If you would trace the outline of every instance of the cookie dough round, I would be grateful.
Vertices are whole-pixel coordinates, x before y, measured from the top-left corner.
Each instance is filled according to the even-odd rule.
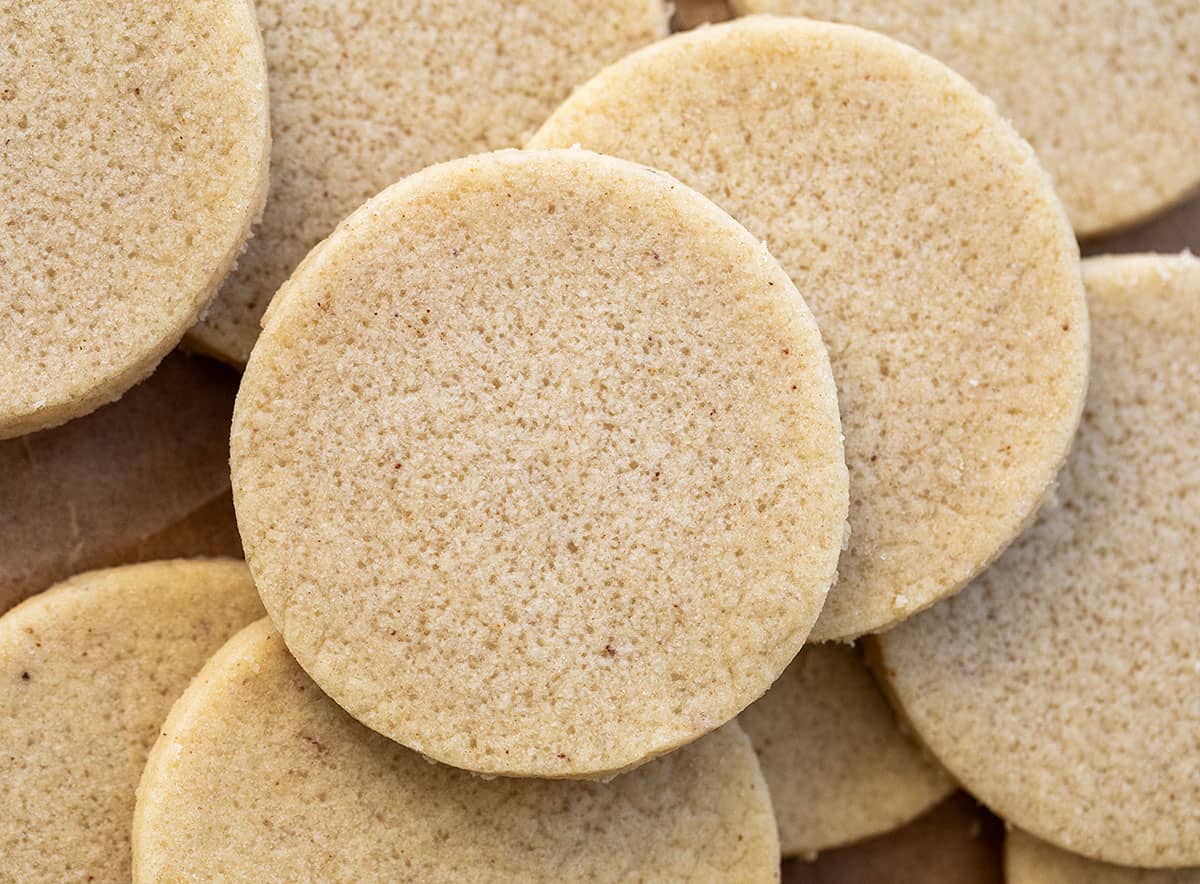
[[[202,322],[188,334],[192,346],[238,366],[244,365],[259,333],[259,321],[272,296],[310,249],[331,232],[339,220],[388,185],[431,164],[487,150],[519,146],[573,88],[607,64],[666,34],[667,13],[662,0],[444,0],[432,4],[421,0],[255,0],[269,69],[273,138],[270,199],[255,236]]]
[[[854,647],[839,643],[805,647],[767,694],[740,714],[739,721],[754,745],[772,796],[783,856],[806,856],[892,830],[919,816],[956,790],[955,782],[901,730],[891,709]]]
[[[1031,530],[967,591],[877,639],[882,671],[916,733],[960,782],[1009,822],[1070,851],[1117,864],[1156,867],[1200,864],[1200,690],[1196,690],[1200,661],[1200,577],[1194,561],[1200,538],[1200,364],[1200,259],[1186,255],[1095,258],[1084,263],[1095,341],[1091,386],[1081,430],[1056,494]]]
[[[148,761],[139,789],[133,832],[134,881],[149,882],[183,878],[288,881],[674,881],[771,882],[778,877],[778,842],[767,789],[747,739],[733,723],[670,756],[607,783],[487,779],[428,761],[355,722],[317,688],[291,657],[268,620],[239,632],[206,666],[174,708]]]
[[[167,356],[152,376],[117,401],[67,425],[0,442],[0,614],[32,595],[82,571],[152,559],[199,555],[241,555],[233,518],[217,508],[215,518],[206,514],[218,504],[229,507],[228,433],[238,381],[236,373],[212,361],[175,352]],[[225,527],[204,531],[218,519]]]
[[[1103,863],[1061,850],[1016,829],[1010,829],[1005,840],[1005,877],[1007,884],[1200,884],[1200,869],[1144,869]]]
[[[251,6],[246,0],[148,0],[133,7],[99,0],[0,0],[4,34],[0,39],[0,166],[4,167],[0,225],[0,440],[62,423],[114,400],[149,373],[197,319],[232,265],[266,196],[269,134],[264,53]]]
[[[1200,180],[1200,6],[1192,0],[1074,0],[1070,3],[1049,3],[1044,0],[978,0],[952,4],[937,0],[731,0],[738,12],[784,13],[838,21],[879,31],[929,53],[960,73],[995,100],[1001,113],[1029,140],[1051,175],[1079,236],[1088,236],[1134,223],[1184,197]]]
[[[1031,517],[1068,450],[1082,403],[1087,367],[1087,322],[1074,239],[1049,184],[1028,147],[985,99],[946,67],[885,37],[845,26],[760,16],[677,35],[618,62],[576,91],[530,142],[536,147],[579,145],[662,168],[709,196],[767,242],[814,312],[829,347],[841,398],[851,481],[850,541],[839,567],[839,579],[813,634],[816,639],[847,638],[889,627],[959,589],[1011,541]]]
[[[31,599],[0,618],[0,808],[0,848],[6,881],[128,880],[130,873],[130,831],[136,788],[146,757],[172,704],[203,664],[231,635],[263,614],[245,565],[231,560],[177,560],[116,568],[79,575]]]
[[[239,391],[232,434],[233,495],[248,559],[268,611],[299,661],[320,686],[361,722],[437,760],[488,774],[572,777],[612,775],[686,743],[725,723],[766,690],[802,645],[825,599],[844,536],[847,492],[834,382],[815,322],[794,287],[763,245],[705,198],[661,172],[580,150],[504,151],[434,166],[390,188],[356,213],[300,268],[274,302]]]

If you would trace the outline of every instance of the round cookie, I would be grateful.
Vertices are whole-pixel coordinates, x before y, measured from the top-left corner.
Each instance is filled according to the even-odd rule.
[[[899,727],[892,710],[854,648],[838,643],[805,647],[766,694],[742,713],[738,720],[754,745],[772,796],[783,856],[809,856],[894,829],[921,815],[955,790],[955,784]]]
[[[267,609],[302,666],[342,707],[372,728],[439,761],[490,774],[571,777],[608,776],[676,748],[725,723],[766,690],[800,648],[822,606],[842,543],[847,501],[835,386],[815,322],[790,281],[762,244],[705,198],[660,172],[580,150],[504,151],[436,166],[393,186],[353,215],[309,258],[275,299],[238,394],[232,437],[234,499],[247,556]]]
[[[133,832],[134,881],[143,882],[189,878],[267,881],[650,881],[695,880],[765,882],[778,880],[778,843],[767,789],[747,739],[733,723],[672,755],[606,783],[487,779],[428,761],[355,722],[316,687],[287,652],[278,634],[267,620],[244,629],[213,658],[174,707],[148,762],[139,789]]]
[[[1103,863],[1061,850],[1016,829],[1010,829],[1005,840],[1004,864],[1006,884],[1200,884],[1200,869],[1144,869]]]
[[[59,424],[114,400],[149,374],[198,317],[233,264],[266,197],[269,132],[264,53],[250,3],[245,0],[148,0],[133,8],[98,0],[0,0],[5,36],[0,37],[0,128],[4,133],[0,156],[4,170],[0,255],[0,440]]]
[[[229,506],[228,433],[237,387],[237,374],[209,360],[174,353],[165,358],[153,375],[117,401],[67,425],[0,442],[0,613],[57,582],[85,570],[172,556],[241,555]],[[228,509],[208,515],[220,503]]]
[[[205,317],[188,335],[191,345],[236,365],[243,366],[258,335],[260,318],[275,292],[311,248],[332,232],[337,222],[388,185],[431,164],[492,149],[519,146],[576,84],[633,50],[666,34],[667,11],[660,0],[461,0],[379,2],[369,0],[255,0],[269,69],[273,138],[270,200],[252,242]]]
[[[813,861],[791,860],[783,863],[782,884],[863,884],[867,882],[902,882],[906,884],[1003,884],[1002,849],[1004,825],[964,793],[960,792],[904,827],[856,844],[822,853]]]
[[[877,639],[880,668],[917,735],[961,783],[1009,822],[1070,851],[1114,863],[1150,867],[1200,865],[1200,691],[1196,690],[1200,661],[1200,581],[1193,554],[1200,541],[1200,383],[1200,259],[1187,255],[1095,258],[1084,263],[1095,341],[1091,386],[1079,436],[1056,493],[1032,529],[967,591]]]
[[[782,13],[838,21],[882,32],[924,51],[949,65],[994,99],[1001,111],[1030,142],[1051,174],[1079,236],[1087,236],[1135,223],[1185,196],[1200,180],[1200,64],[1195,47],[1200,44],[1200,7],[1192,0],[1076,0],[1070,3],[1049,3],[1042,0],[978,0],[952,4],[936,0],[731,0],[740,13]]]
[[[230,560],[178,561],[122,567],[79,575],[23,603],[0,618],[0,807],[0,846],[5,880],[28,882],[74,880],[127,881],[130,873],[130,831],[136,788],[146,757],[172,704],[201,666],[233,633],[263,614],[244,564]]]
[[[610,67],[575,92],[530,142],[531,147],[579,145],[659,167],[711,197],[767,243],[812,308],[829,348],[842,404],[851,497],[849,546],[839,565],[839,580],[812,635],[817,640],[851,637],[889,627],[959,589],[1001,551],[1030,519],[1068,450],[1082,402],[1087,366],[1087,322],[1074,239],[1035,156],[984,98],[946,67],[885,37],[845,26],[761,16],[673,36]]]

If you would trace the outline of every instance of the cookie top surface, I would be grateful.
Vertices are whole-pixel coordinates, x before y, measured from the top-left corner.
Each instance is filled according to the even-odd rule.
[[[246,252],[204,318],[188,335],[192,345],[232,363],[243,366],[259,333],[259,320],[272,296],[313,246],[330,234],[339,221],[385,187],[429,165],[478,152],[520,145],[574,87],[609,63],[664,35],[667,12],[661,0],[442,0],[436,4],[417,0],[256,0],[269,69],[273,139],[270,200]]]
[[[115,402],[67,425],[0,442],[0,500],[4,503],[0,525],[0,613],[57,582],[82,571],[153,558],[216,553],[224,551],[198,532],[184,538],[176,529],[229,492],[228,433],[237,385],[236,373],[207,359],[169,354],[152,376]],[[226,541],[230,553],[237,553],[236,545]]]
[[[129,879],[130,870],[130,832],[136,786],[148,753],[171,706],[207,658],[236,631],[263,614],[244,564],[230,560],[188,561],[177,560],[118,568],[81,574],[29,600],[0,618],[0,807],[0,847],[6,879],[22,882]]]
[[[815,322],[791,282],[758,241],[705,198],[660,172],[579,150],[498,152],[435,166],[387,190],[356,213],[303,264],[274,302],[240,388],[232,435],[233,492],[246,553],[268,611],[302,665],[323,689],[360,721],[435,759],[485,773],[558,777],[609,775],[684,744],[730,719],[765,691],[802,645],[826,597],[843,539],[847,494],[834,383]]]
[[[1006,884],[1200,884],[1200,868],[1172,869],[1148,869],[1114,865],[1100,862],[1064,851],[1016,829],[1011,829],[1006,836],[1004,859]]]
[[[0,0],[0,19],[6,24],[0,63],[0,162],[5,170],[0,249],[0,439],[59,424],[113,400],[146,375],[191,326],[231,266],[266,195],[269,141],[265,61],[251,6],[246,0],[149,1],[130,9],[98,0]]]
[[[804,856],[857,841],[899,827],[925,812],[956,789],[954,782],[900,728],[889,705],[854,648],[838,643],[805,647],[766,694],[742,713],[738,720],[754,745],[770,790],[779,828],[781,848],[784,856]]]
[[[1048,3],[1043,0],[978,0],[951,4],[936,0],[732,0],[741,12],[782,13],[843,22],[886,33],[947,63],[996,101],[999,109],[1030,142],[1051,174],[1077,232],[1084,237],[1133,223],[1179,199],[1200,182],[1200,65],[1195,48],[1200,42],[1200,7],[1191,0],[1074,0],[1070,3]]]
[[[1200,328],[1200,260],[1183,255],[1089,259],[1084,265],[1093,321],[1094,344],[1091,386],[1079,436],[1053,499],[1028,533],[966,591],[877,639],[882,671],[916,733],[963,785],[1008,821],[1068,850],[1118,864],[1153,866],[1200,864],[1200,743],[1200,692],[1196,688],[1200,662],[1200,580],[1193,555],[1200,541],[1200,361],[1195,357]]]
[[[851,479],[850,542],[814,638],[845,638],[888,627],[962,587],[1014,537],[1029,519],[1067,452],[1081,406],[1087,367],[1087,323],[1074,238],[1033,154],[985,99],[946,67],[887,38],[855,28],[793,19],[755,17],[671,37],[624,59],[577,90],[531,141],[531,147],[579,145],[659,167],[711,197],[765,242],[794,280],[819,321],[839,386]]]
[[[140,785],[133,832],[135,882],[216,877],[261,881],[542,881],[711,880],[764,883],[778,880],[778,844],[767,790],[747,738],[733,723],[692,745],[608,783],[489,779],[433,763],[358,724],[319,690],[294,661],[267,620],[243,630],[214,657],[175,706],[152,753]]]

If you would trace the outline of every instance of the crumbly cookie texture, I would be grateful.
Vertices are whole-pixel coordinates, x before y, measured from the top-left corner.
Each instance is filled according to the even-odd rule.
[[[130,832],[136,788],[144,763],[172,704],[205,662],[231,635],[263,615],[245,564],[231,560],[176,560],[116,568],[79,575],[27,601],[0,618],[0,808],[1,878],[26,884],[72,880],[119,881],[130,877]]]
[[[616,63],[576,91],[530,142],[531,147],[581,146],[660,167],[709,196],[768,244],[816,314],[839,385],[851,482],[850,541],[814,639],[848,638],[889,627],[962,588],[1025,527],[1065,458],[1082,405],[1087,369],[1087,320],[1075,242],[1057,199],[1032,152],[986,99],[945,66],[883,36],[851,27],[797,19],[754,17],[673,36]]]
[[[783,856],[807,856],[891,830],[908,823],[954,792],[956,783],[900,729],[893,712],[855,648],[838,643],[805,647],[767,694],[744,711],[738,719],[755,748],[768,783],[779,826]]]
[[[493,149],[519,146],[573,88],[610,62],[666,34],[667,12],[661,0],[445,0],[434,3],[417,0],[257,0],[256,7],[268,58],[273,139],[270,200],[252,241],[201,323],[187,337],[193,347],[242,367],[259,333],[259,321],[274,293],[312,247],[329,234],[340,220],[380,190],[430,164]]]
[[[1180,199],[1200,183],[1200,62],[1195,47],[1200,44],[1200,6],[1192,0],[1080,0],[1068,4],[1029,0],[983,0],[949,5],[939,0],[731,0],[739,12],[784,13],[853,24],[888,34],[945,62],[990,96],[1032,145],[1051,174],[1079,236],[1089,236],[1136,223]]]
[[[1200,580],[1193,555],[1200,541],[1200,359],[1200,259],[1185,255],[1092,258],[1084,263],[1095,341],[1091,385],[1080,433],[1057,490],[1032,529],[968,590],[877,639],[880,669],[918,736],[965,786],[1009,822],[1065,849],[1111,863],[1152,867],[1200,865],[1199,766]]]
[[[1168,869],[1147,869],[1107,864],[1061,850],[1017,829],[1010,829],[1006,837],[1004,860],[1006,884],[1200,884],[1200,868]]]
[[[198,317],[233,264],[266,197],[269,137],[265,59],[253,13],[247,0],[149,0],[132,8],[99,0],[0,0],[0,117],[3,194],[0,227],[0,440],[57,425],[114,400],[149,374]]]
[[[708,200],[663,173],[581,150],[505,151],[446,163],[407,179],[368,203],[310,256],[275,300],[239,391],[232,434],[233,493],[248,559],[268,611],[315,682],[360,721],[433,758],[483,773],[556,777],[606,777],[676,748],[725,723],[766,690],[803,644],[827,594],[844,537],[847,491],[834,381],[814,319],[786,275],[760,242]]]
[[[590,881],[778,881],[778,844],[767,790],[748,740],[733,723],[688,747],[607,783],[487,779],[428,761],[355,722],[317,688],[288,653],[279,635],[266,619],[238,634],[213,658],[175,706],[152,753],[140,785],[133,833],[135,882],[222,878],[261,881]]]

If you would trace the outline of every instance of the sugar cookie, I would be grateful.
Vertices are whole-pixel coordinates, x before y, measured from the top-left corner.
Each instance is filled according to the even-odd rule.
[[[965,787],[1011,823],[1063,848],[1112,863],[1156,867],[1200,864],[1200,643],[1200,579],[1194,556],[1200,540],[1200,360],[1200,259],[1183,255],[1089,259],[1084,265],[1095,339],[1091,384],[1081,430],[1056,495],[1031,530],[967,591],[877,639],[880,667],[915,732]]]
[[[268,611],[306,672],[356,719],[437,760],[489,774],[605,777],[676,748],[727,722],[766,690],[800,648],[820,610],[841,549],[847,497],[834,383],[814,320],[793,286],[763,245],[708,200],[663,173],[584,151],[503,151],[431,167],[372,199],[310,256],[275,300],[239,391],[231,439],[234,498],[248,560]]]
[[[29,600],[0,618],[0,808],[0,856],[4,856],[0,878],[19,882],[108,881],[128,880],[130,872],[130,831],[136,788],[145,760],[172,703],[207,659],[231,634],[263,614],[245,566],[230,560],[175,560],[96,571],[77,576]]]
[[[813,310],[829,348],[841,398],[851,482],[850,541],[814,639],[847,638],[889,627],[959,589],[1007,545],[1030,519],[1065,456],[1081,408],[1087,368],[1087,323],[1074,238],[1034,154],[984,98],[946,67],[888,38],[854,28],[795,19],[756,17],[674,36],[616,63],[576,91],[529,143],[533,147],[579,145],[662,168],[712,198],[766,242]]]
[[[901,730],[890,707],[854,648],[839,643],[805,647],[767,694],[744,711],[738,719],[755,748],[772,796],[784,856],[810,855],[895,829],[924,813],[956,789],[954,781]]]
[[[134,6],[94,0],[0,0],[4,36],[0,37],[0,166],[3,170],[0,225],[0,440],[60,424],[113,400],[147,376],[197,318],[234,262],[266,197],[269,142],[265,60],[251,5],[247,0],[146,0]]]
[[[674,754],[607,783],[485,779],[425,759],[356,723],[316,687],[291,657],[268,620],[239,632],[208,664],[173,709],[148,762],[139,789],[133,834],[135,883],[184,878],[277,881],[678,881],[768,882],[777,880],[779,853],[768,793],[747,739],[733,723]]]
[[[1010,829],[1005,840],[1005,876],[1007,884],[1200,884],[1200,869],[1144,869],[1108,864],[1085,858],[1059,849],[1016,829]]]

